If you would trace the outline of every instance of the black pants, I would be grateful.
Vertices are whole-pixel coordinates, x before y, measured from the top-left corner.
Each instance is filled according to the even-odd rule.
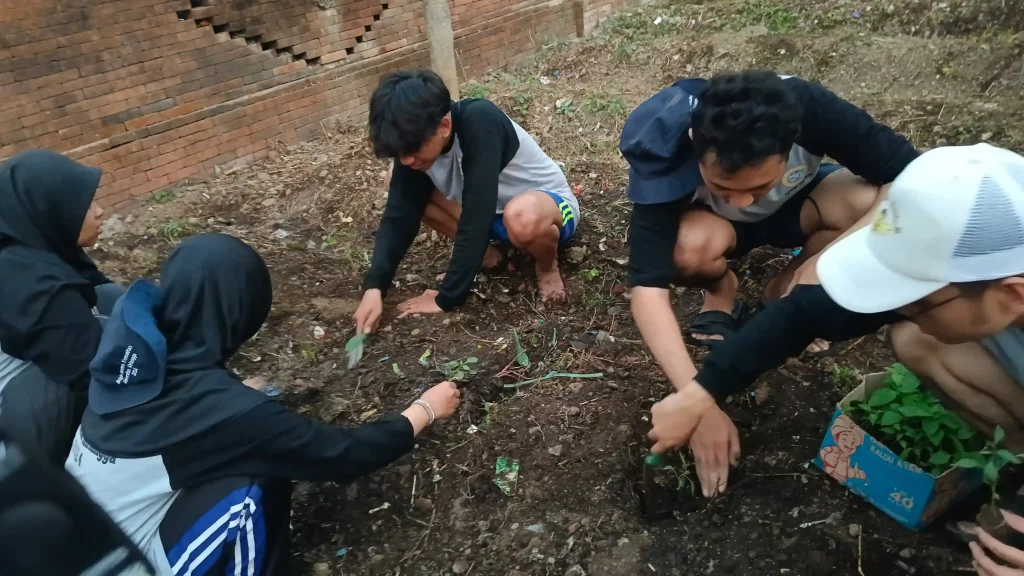
[[[11,435],[23,442],[31,444],[55,464],[62,467],[67,457],[87,402],[87,391],[73,392],[67,385],[51,381],[36,365],[29,365],[9,381],[0,393],[0,421]],[[96,316],[102,325],[111,312],[116,301],[126,290],[118,284],[107,284],[96,288],[97,297]]]
[[[192,574],[199,576],[207,575],[248,574],[251,567],[253,575],[286,576],[289,572],[291,483],[283,480],[243,478],[226,478],[185,490],[175,499],[161,523],[159,533],[173,574],[187,566],[193,566]]]

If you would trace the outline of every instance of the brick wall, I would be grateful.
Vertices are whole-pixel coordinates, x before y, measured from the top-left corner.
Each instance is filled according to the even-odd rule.
[[[97,198],[111,207],[188,177],[264,158],[274,141],[290,142],[321,134],[328,123],[365,121],[369,95],[383,72],[429,66],[422,0],[22,0],[0,0],[0,159],[27,148],[49,147],[105,171]],[[545,39],[589,33],[600,19],[633,0],[450,0],[455,42],[462,79],[519,62],[534,52]]]

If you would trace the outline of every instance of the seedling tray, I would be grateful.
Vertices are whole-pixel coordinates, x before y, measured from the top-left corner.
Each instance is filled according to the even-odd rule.
[[[938,476],[932,475],[902,458],[859,426],[848,414],[851,403],[868,397],[885,383],[886,373],[877,373],[866,376],[860,385],[838,403],[814,463],[827,474],[905,526],[915,530],[926,526],[983,483],[981,474],[975,469],[952,468]]]

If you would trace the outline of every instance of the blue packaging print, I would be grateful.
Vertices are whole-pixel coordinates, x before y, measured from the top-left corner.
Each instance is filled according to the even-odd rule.
[[[981,484],[981,477],[976,470],[952,469],[937,477],[904,460],[857,425],[844,411],[850,402],[864,398],[883,384],[886,374],[872,374],[840,403],[834,414],[814,463],[835,480],[870,502],[905,526],[914,529],[923,527]]]

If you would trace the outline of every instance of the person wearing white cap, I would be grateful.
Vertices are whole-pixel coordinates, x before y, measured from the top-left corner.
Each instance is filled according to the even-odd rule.
[[[694,380],[652,407],[652,451],[661,452],[690,443],[706,495],[725,489],[730,462],[739,452],[738,437],[709,433],[721,429],[715,402],[749,387],[760,374],[801,353],[816,337],[838,342],[872,333],[890,323],[894,350],[900,361],[935,387],[945,402],[987,435],[998,425],[1006,431],[1008,446],[1018,451],[1024,449],[1024,232],[1024,156],[985,144],[939,148],[920,155],[896,178],[885,199],[862,227],[837,240],[820,256],[816,269],[820,285],[798,285],[789,296],[774,302],[708,356]]]

